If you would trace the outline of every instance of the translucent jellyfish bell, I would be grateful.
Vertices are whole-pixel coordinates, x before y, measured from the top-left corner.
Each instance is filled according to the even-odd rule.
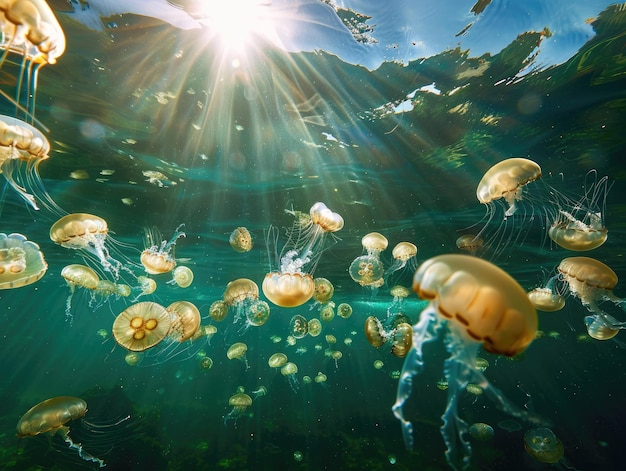
[[[230,346],[227,352],[227,358],[231,360],[235,359],[239,360],[243,362],[246,370],[250,368],[247,360],[246,353],[248,348],[246,344],[241,342],[237,342]]]
[[[169,241],[163,240],[162,234],[157,228],[145,229],[145,248],[141,254],[140,260],[146,272],[153,275],[158,274],[167,273],[173,270],[176,265],[176,260],[174,254],[177,240],[182,237],[186,237],[184,230],[185,224],[180,224],[176,229]]]
[[[296,364],[292,362],[286,362],[281,368],[281,374],[286,377],[293,392],[298,392],[299,388],[299,383],[295,375],[298,371],[298,368]]]
[[[410,242],[400,242],[393,248],[392,252],[393,262],[385,272],[385,277],[388,278],[394,273],[401,270],[406,269],[412,272],[416,269],[417,265],[416,257],[418,250],[417,246]]]
[[[229,406],[232,406],[232,409],[229,414],[224,417],[224,424],[227,425],[228,421],[232,420],[236,422],[238,418],[242,416],[245,412],[252,404],[252,398],[248,395],[242,392],[239,392],[230,397],[229,402]]]
[[[10,234],[0,233],[0,289],[13,289],[31,284],[39,280],[44,275],[47,270],[48,266],[38,245],[32,241],[28,241],[24,235],[16,233]]]
[[[65,279],[70,289],[70,293],[66,301],[66,308],[65,312],[67,320],[71,322],[73,317],[71,313],[71,307],[72,301],[76,288],[84,288],[92,291],[96,289],[100,280],[99,276],[94,270],[87,266],[79,264],[71,264],[64,267],[61,272],[61,276]]]
[[[80,443],[75,443],[69,435],[70,429],[67,424],[71,421],[80,418],[84,416],[87,410],[87,405],[85,401],[79,398],[68,396],[61,396],[48,399],[36,405],[27,411],[20,419],[17,424],[17,434],[19,438],[35,436],[41,434],[47,434],[51,436],[59,433],[71,449],[75,449],[83,460],[96,463],[101,467],[105,466],[104,461],[91,455],[85,451]]]
[[[476,367],[477,351],[480,346],[492,353],[513,356],[524,350],[533,340],[537,327],[537,314],[526,293],[516,281],[501,269],[486,261],[469,255],[441,255],[428,260],[421,265],[414,276],[413,288],[419,297],[429,301],[413,330],[412,347],[405,360],[398,386],[397,398],[393,408],[394,415],[401,421],[405,444],[412,449],[414,439],[412,422],[405,417],[403,407],[410,396],[414,377],[424,369],[423,345],[442,336],[450,356],[445,362],[444,369],[445,377],[448,382],[448,404],[442,419],[441,433],[447,447],[446,460],[455,469],[469,466],[471,455],[471,445],[468,439],[469,426],[457,413],[458,397],[470,383],[480,386],[484,392],[497,406],[510,415],[530,421],[538,421],[532,414],[510,403],[499,390],[492,386]]]
[[[240,278],[228,283],[223,298],[224,303],[231,309],[233,309],[235,313],[233,322],[238,323],[246,320],[246,313],[249,309],[252,303],[259,299],[259,289],[257,284],[252,280],[245,278]]]
[[[230,234],[229,241],[232,248],[236,251],[241,253],[248,252],[252,249],[253,245],[253,240],[251,235],[247,228],[243,227],[238,227]]]
[[[557,463],[563,458],[564,452],[563,444],[549,428],[541,427],[528,430],[524,434],[524,449],[539,462],[552,464]]]
[[[380,255],[388,246],[388,242],[387,238],[383,235],[377,232],[371,232],[362,237],[361,241],[364,251],[369,255],[377,257],[380,257]]]
[[[281,251],[279,257],[279,270],[268,273],[263,281],[262,288],[264,294],[273,303],[282,307],[294,307],[304,304],[314,295],[315,285],[312,275],[323,252],[327,247],[326,241],[327,235],[343,229],[344,220],[340,215],[331,211],[324,203],[317,202],[310,209],[308,222],[302,222],[298,218],[288,233],[288,239]]]

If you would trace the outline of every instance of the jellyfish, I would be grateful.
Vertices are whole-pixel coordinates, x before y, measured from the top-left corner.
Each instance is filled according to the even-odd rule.
[[[456,241],[457,248],[472,255],[474,255],[482,248],[484,241],[479,237],[475,235],[469,234],[460,236]]]
[[[352,279],[363,287],[369,287],[374,289],[380,286],[384,283],[384,266],[380,259],[376,256],[367,254],[368,255],[362,255],[353,260],[348,270]]]
[[[154,293],[156,291],[157,285],[155,280],[151,278],[146,276],[141,275],[137,277],[137,281],[138,285],[136,289],[141,291],[137,295],[131,302],[137,302],[140,297],[146,295]]]
[[[0,289],[11,289],[25,286],[33,283],[41,279],[47,270],[48,266],[40,249],[36,243],[27,240],[26,236],[16,233],[8,234],[0,233]]]
[[[610,267],[595,259],[587,257],[570,257],[562,260],[558,267],[559,273],[558,277],[566,283],[570,293],[575,297],[591,312],[597,316],[598,323],[601,319],[609,329],[626,329],[626,322],[621,322],[601,309],[598,304],[604,301],[610,301],[623,308],[624,300],[614,295],[612,291],[618,281],[617,275]]]
[[[186,237],[184,230],[185,224],[180,224],[176,229],[169,241],[163,240],[161,232],[157,228],[145,229],[145,248],[141,254],[140,260],[146,272],[153,275],[167,273],[173,270],[176,265],[176,260],[174,256],[175,247],[178,239],[181,237]]]
[[[383,235],[377,232],[371,232],[362,237],[361,241],[363,248],[364,252],[368,255],[380,258],[381,253],[388,247],[388,242],[387,238]]]
[[[291,319],[289,323],[289,331],[296,339],[300,339],[306,336],[308,332],[308,323],[306,319],[301,315],[294,315]]]
[[[563,458],[564,450],[563,444],[549,428],[543,427],[528,430],[524,434],[524,449],[539,462],[552,464],[557,463]]]
[[[288,232],[288,239],[278,257],[279,261],[279,271],[271,271],[266,276],[262,285],[263,294],[273,303],[282,307],[296,307],[305,303],[314,295],[315,285],[312,275],[322,254],[328,247],[326,236],[342,229],[344,224],[343,218],[338,214],[333,212],[323,203],[317,202],[309,209],[310,221],[301,223],[299,218]]]
[[[233,406],[231,412],[224,417],[224,424],[227,425],[228,421],[233,420],[236,422],[245,412],[252,404],[252,398],[248,395],[242,392],[239,392],[230,397],[229,402],[229,406]]]
[[[50,239],[57,244],[69,249],[79,250],[88,256],[95,257],[103,268],[114,275],[117,280],[119,276],[119,269],[132,273],[126,265],[127,261],[122,262],[112,257],[111,252],[117,252],[116,243],[108,234],[108,226],[105,220],[95,215],[84,213],[72,213],[61,218],[52,225],[50,231]]]
[[[183,342],[192,338],[196,333],[200,327],[201,317],[199,310],[194,304],[188,301],[176,301],[168,306],[166,309],[170,314],[173,314],[169,335],[177,342]]]
[[[446,458],[451,467],[464,469],[469,466],[471,455],[471,445],[468,439],[468,424],[457,414],[457,400],[469,382],[480,386],[499,408],[512,416],[535,422],[540,421],[534,415],[510,403],[499,390],[492,386],[475,365],[479,346],[492,353],[511,357],[523,351],[533,341],[537,327],[537,314],[526,293],[516,281],[505,272],[491,263],[469,255],[440,255],[432,258],[423,263],[415,273],[412,287],[418,296],[428,302],[413,330],[412,347],[405,360],[398,386],[397,398],[393,408],[394,415],[401,421],[404,441],[409,450],[413,445],[413,425],[405,416],[403,408],[411,393],[413,378],[424,369],[423,345],[443,335],[446,348],[450,354],[444,365],[444,373],[448,384],[448,402],[443,418],[441,433],[447,448]]]
[[[319,319],[315,318],[311,319],[309,319],[307,324],[308,328],[308,334],[312,337],[316,337],[321,334],[322,329],[322,325]]]
[[[227,352],[227,358],[230,360],[235,359],[239,360],[243,362],[246,370],[249,369],[249,366],[246,355],[247,348],[248,348],[246,344],[241,342],[236,342],[230,346]]]
[[[346,303],[341,303],[337,308],[337,315],[342,318],[347,319],[352,315],[353,310],[350,304]]]
[[[87,266],[78,264],[71,264],[64,267],[61,272],[61,276],[65,279],[70,289],[70,293],[66,301],[66,307],[65,311],[66,319],[71,323],[73,318],[71,311],[71,305],[74,293],[77,287],[84,288],[90,290],[95,290],[98,286],[100,279],[98,275],[94,270]]]
[[[320,384],[324,384],[327,380],[327,375],[321,372],[317,372],[319,373],[314,377],[314,382]]]
[[[373,347],[377,348],[383,345],[387,340],[387,334],[384,330],[382,324],[379,319],[374,316],[369,316],[366,320],[364,326],[365,331],[365,335],[368,341]]]
[[[394,273],[405,269],[414,272],[417,267],[416,257],[418,250],[417,246],[410,242],[399,242],[392,250],[393,263],[386,269],[384,277],[388,278]]]
[[[488,424],[479,422],[472,424],[469,428],[469,433],[471,437],[477,440],[482,441],[487,441],[492,439],[494,435],[494,429]]]
[[[141,363],[144,357],[144,356],[143,352],[135,352],[131,351],[126,354],[124,359],[126,363],[130,366],[136,366]]]
[[[268,303],[260,299],[256,299],[251,302],[248,307],[246,313],[246,319],[247,319],[245,328],[252,326],[261,326],[265,324],[269,318],[270,314],[270,307]]]
[[[140,302],[130,306],[117,316],[113,324],[112,332],[117,343],[128,350],[138,352],[144,351],[155,346],[163,340],[168,334],[170,330],[172,322],[171,314],[162,306],[154,302]]]
[[[313,296],[312,296],[316,303],[322,304],[322,305],[330,301],[334,293],[334,287],[328,279],[319,277],[314,279],[314,284],[315,286]]]
[[[407,323],[401,323],[395,327],[390,336],[391,342],[391,353],[398,358],[404,358],[410,350],[412,345],[412,326]]]
[[[219,322],[223,321],[226,317],[228,313],[228,305],[224,301],[220,299],[212,303],[209,309],[209,316],[215,321]]]
[[[255,390],[250,392],[250,396],[252,397],[253,401],[267,394],[267,388],[264,386],[260,386]]]
[[[387,312],[388,317],[394,314],[403,312],[403,307],[404,301],[410,294],[410,289],[401,285],[395,285],[390,289],[390,293],[393,298],[392,304],[388,307]]]
[[[229,241],[232,248],[236,251],[241,253],[248,252],[253,248],[253,242],[252,237],[250,233],[247,228],[243,227],[238,227],[230,234]]]
[[[173,271],[173,279],[167,282],[169,284],[175,284],[181,288],[187,288],[192,284],[194,277],[193,271],[189,268],[185,266],[177,266]]]
[[[329,322],[334,318],[335,314],[335,303],[331,301],[323,305],[319,311],[319,316],[321,320],[325,322]]]
[[[204,370],[208,370],[212,368],[213,365],[213,361],[210,357],[206,356],[208,357],[203,357],[200,361],[200,368]]]
[[[296,364],[292,362],[287,362],[281,367],[280,371],[282,375],[286,377],[293,392],[297,393],[299,389],[299,384],[297,379],[295,375],[298,371],[298,368]]]
[[[71,449],[75,449],[83,460],[96,463],[101,467],[105,466],[104,461],[91,455],[85,451],[80,443],[75,443],[69,435],[70,429],[67,424],[71,421],[83,417],[87,411],[87,405],[85,401],[79,398],[68,396],[61,396],[48,399],[36,405],[27,411],[19,420],[17,424],[17,436],[21,438],[35,436],[41,434],[47,434],[51,437],[58,433],[69,446]]]
[[[560,310],[565,306],[565,299],[560,293],[554,293],[550,287],[536,287],[528,293],[528,296],[535,309],[546,312],[552,312]]]
[[[620,329],[612,328],[608,326],[603,318],[596,314],[596,315],[585,316],[584,320],[587,330],[588,336],[596,340],[607,340],[611,339],[616,336]]]
[[[268,365],[272,368],[281,368],[287,363],[288,359],[286,355],[283,353],[280,352],[272,354],[268,360]]]

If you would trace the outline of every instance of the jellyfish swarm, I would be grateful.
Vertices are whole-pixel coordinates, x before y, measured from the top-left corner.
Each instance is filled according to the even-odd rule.
[[[85,451],[80,443],[74,443],[69,434],[69,428],[66,424],[71,421],[80,418],[84,416],[87,410],[87,405],[85,401],[79,398],[68,396],[61,396],[48,399],[36,405],[26,412],[20,419],[17,424],[17,436],[20,438],[34,436],[41,434],[46,434],[53,436],[58,432],[71,449],[75,449],[83,460],[97,463],[101,467],[105,466],[104,461],[91,455]]]
[[[344,225],[343,218],[338,214],[333,212],[323,203],[317,202],[309,210],[310,219],[297,217],[294,224],[288,232],[288,238],[279,256],[279,271],[272,271],[266,275],[262,285],[263,294],[273,303],[282,307],[294,307],[302,305],[312,297],[315,289],[315,285],[312,275],[323,252],[327,248],[326,239],[327,234],[339,231]]]
[[[610,301],[624,309],[625,300],[614,295],[612,291],[618,281],[617,275],[610,267],[595,259],[587,257],[570,257],[562,260],[558,266],[559,276],[568,287],[571,294],[580,300],[583,305],[595,316],[596,328],[601,321],[608,329],[619,330],[626,329],[626,322],[619,321],[599,307],[599,302]]]
[[[87,213],[73,213],[62,217],[51,226],[50,233],[50,239],[57,244],[69,249],[78,250],[88,257],[95,258],[103,269],[111,273],[115,279],[119,279],[120,269],[132,274],[132,272],[128,266],[130,262],[126,260],[121,261],[110,255],[113,251],[118,258],[123,257],[117,250],[115,241],[108,235],[108,224],[103,218]]]
[[[32,241],[28,241],[24,235],[16,233],[10,234],[0,233],[0,289],[11,289],[25,286],[33,283],[39,280],[44,275],[47,270],[48,266],[38,245]]]
[[[167,273],[173,270],[176,265],[176,260],[174,256],[174,251],[177,240],[181,237],[186,237],[184,230],[185,224],[180,224],[176,229],[169,241],[163,240],[161,232],[157,228],[145,229],[145,248],[141,254],[140,260],[146,272],[153,275]]]
[[[411,393],[414,375],[420,374],[424,367],[423,345],[443,335],[446,348],[451,356],[444,362],[444,373],[448,384],[448,402],[443,418],[441,433],[447,448],[446,458],[451,467],[464,469],[469,466],[471,457],[471,445],[468,439],[469,426],[457,413],[457,399],[470,382],[480,386],[488,397],[504,412],[529,421],[538,421],[536,417],[510,403],[499,390],[492,386],[475,365],[479,346],[490,352],[511,357],[523,351],[533,340],[537,327],[537,314],[526,293],[516,281],[501,269],[488,262],[469,255],[441,255],[428,260],[421,265],[414,275],[413,288],[419,297],[429,301],[413,328],[412,347],[405,360],[398,386],[397,398],[393,408],[394,415],[401,421],[404,440],[407,447],[412,448],[414,440],[412,423],[405,417],[403,408]]]

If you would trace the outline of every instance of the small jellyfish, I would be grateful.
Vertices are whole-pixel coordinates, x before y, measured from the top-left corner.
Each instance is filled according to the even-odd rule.
[[[392,253],[393,261],[390,267],[385,272],[385,277],[387,278],[395,272],[402,270],[406,268],[412,272],[417,268],[417,264],[416,257],[418,250],[417,246],[410,242],[400,242],[393,248]]]
[[[325,322],[329,322],[334,318],[335,314],[335,308],[334,310],[335,305],[334,302],[330,301],[322,306],[319,312],[319,316],[321,320]]]
[[[460,236],[456,241],[457,248],[472,255],[474,255],[482,248],[484,243],[483,239],[475,235],[469,234]]]
[[[349,268],[349,273],[352,279],[363,287],[371,287],[376,288],[382,281],[384,284],[384,267],[380,259],[372,255],[362,255],[353,260]]]
[[[369,255],[379,258],[381,253],[388,247],[388,242],[387,238],[383,235],[377,232],[371,232],[362,237],[361,241],[364,251]]]
[[[308,320],[308,334],[312,337],[316,337],[321,333],[322,329],[322,325],[319,319],[315,318]]]
[[[210,305],[209,312],[209,316],[214,320],[218,322],[223,321],[226,317],[228,313],[228,305],[222,300],[217,300]]]
[[[321,372],[317,372],[319,373],[315,376],[314,381],[315,383],[322,384],[326,382],[327,380],[327,375]]]
[[[565,299],[561,294],[553,292],[551,288],[547,287],[537,287],[528,293],[529,298],[534,307],[538,310],[546,312],[552,312],[561,310],[565,305]]]
[[[189,287],[192,283],[194,278],[194,274],[192,270],[185,266],[178,266],[172,271],[173,276],[172,280],[168,281],[167,284],[175,284],[181,288],[185,288]]]
[[[256,299],[250,304],[246,312],[247,323],[246,326],[261,326],[265,324],[269,318],[270,314],[270,307],[268,303],[260,299]]]
[[[188,301],[176,301],[168,306],[166,309],[172,316],[172,321],[169,334],[167,335],[177,342],[183,342],[194,337],[200,326],[201,320],[201,316],[197,307],[192,303]]]
[[[246,355],[247,349],[247,345],[241,342],[237,342],[230,346],[227,352],[227,358],[231,360],[235,359],[239,360],[243,362],[246,370],[249,369],[249,366]]]
[[[587,330],[589,337],[593,338],[593,339],[602,341],[611,339],[618,334],[620,329],[615,329],[607,326],[605,320],[596,314],[597,315],[586,316],[584,320]]]
[[[494,430],[490,425],[480,422],[472,424],[469,428],[469,433],[471,437],[477,440],[482,441],[487,441],[492,439],[494,435]]]
[[[73,317],[71,313],[71,305],[74,294],[77,288],[84,288],[90,290],[95,290],[101,280],[95,271],[88,266],[77,264],[71,264],[64,267],[61,272],[61,275],[65,280],[70,289],[70,293],[66,300],[66,307],[65,311],[66,319],[71,323]]]
[[[264,386],[260,386],[255,390],[251,392],[250,391],[250,395],[253,399],[253,401],[257,399],[266,395],[267,395],[267,388]]]
[[[232,248],[236,251],[241,253],[248,252],[253,248],[253,240],[251,235],[247,228],[243,227],[238,227],[230,234],[229,241]]]
[[[315,288],[312,298],[318,303],[323,304],[328,302],[332,297],[334,293],[334,287],[328,279],[324,278],[315,278],[314,281]]]
[[[288,359],[286,355],[283,353],[280,352],[272,354],[268,360],[268,365],[272,368],[281,368],[287,363]]]
[[[342,230],[344,223],[343,218],[338,214],[333,212],[323,203],[317,202],[310,209],[310,220],[303,222],[298,218],[288,233],[288,240],[278,256],[279,267],[277,271],[270,271],[266,276],[262,285],[262,289],[266,297],[273,303],[282,307],[296,307],[305,303],[314,295],[315,285],[312,275],[323,252],[328,248],[327,235]]]
[[[200,368],[204,370],[208,370],[212,368],[213,364],[213,360],[210,357],[206,356],[207,357],[203,357],[200,361]]]
[[[297,339],[303,338],[307,335],[308,331],[308,323],[306,319],[301,315],[296,315],[291,318],[289,325],[289,332]]]
[[[299,384],[297,379],[295,375],[298,371],[298,368],[296,364],[292,362],[287,362],[282,366],[280,371],[282,375],[286,377],[293,392],[298,392],[299,388]]]
[[[155,292],[157,287],[156,281],[152,278],[145,276],[141,275],[137,277],[138,286],[136,288],[139,292],[132,302],[136,302],[142,296],[151,294]]]
[[[61,435],[64,441],[68,444],[71,449],[75,449],[83,460],[96,463],[101,467],[105,466],[104,461],[91,455],[85,451],[80,443],[75,443],[69,435],[70,429],[67,423],[73,420],[83,417],[87,410],[87,405],[85,401],[79,398],[68,396],[61,396],[48,399],[36,405],[27,411],[19,420],[17,424],[17,435],[19,438],[35,436],[41,434],[47,434],[51,437],[57,433]]]
[[[552,464],[557,463],[563,458],[564,450],[563,444],[550,429],[543,427],[528,430],[524,434],[524,449],[539,462]]]
[[[259,289],[257,284],[252,280],[245,278],[240,278],[233,281],[229,282],[224,293],[223,298],[224,303],[235,311],[233,323],[238,323],[246,318],[246,313],[252,303],[258,299],[259,295]]]
[[[0,233],[0,289],[11,289],[29,285],[41,279],[47,270],[48,266],[38,245],[32,241],[28,241],[24,235],[16,233],[8,234]]]
[[[163,240],[162,234],[156,227],[145,230],[145,248],[141,254],[140,260],[146,272],[153,275],[167,273],[173,270],[176,265],[176,260],[174,254],[177,241],[180,237],[186,237],[184,230],[185,224],[180,224],[169,241]]]
[[[142,361],[144,357],[143,352],[135,352],[131,351],[126,354],[124,359],[126,363],[130,366],[135,366],[139,365]]]
[[[228,421],[233,420],[236,422],[245,412],[252,404],[252,398],[248,395],[242,392],[239,392],[230,397],[229,402],[229,406],[232,406],[232,410],[224,418],[224,424],[227,425]]]
[[[447,447],[446,458],[452,468],[465,468],[470,465],[471,445],[467,437],[468,425],[458,414],[457,407],[458,397],[470,382],[479,385],[501,410],[513,416],[530,421],[539,421],[531,413],[510,403],[502,393],[491,385],[475,365],[479,346],[490,352],[511,357],[523,351],[533,341],[537,326],[537,314],[526,293],[516,281],[505,272],[491,263],[469,255],[440,255],[432,258],[423,263],[416,272],[413,281],[413,288],[417,295],[428,302],[413,330],[412,347],[405,360],[398,388],[397,398],[393,408],[394,415],[401,421],[405,443],[409,449],[413,444],[413,426],[404,414],[403,407],[411,393],[414,377],[424,369],[422,346],[444,334],[444,343],[450,355],[444,366],[445,378],[448,382],[448,404],[442,419],[441,433]]]
[[[377,348],[383,345],[387,340],[387,335],[383,328],[381,322],[374,316],[370,316],[366,319],[364,327],[365,331],[365,335],[368,341],[373,347]]]
[[[341,303],[337,308],[337,315],[345,319],[349,318],[352,314],[353,311],[351,306],[347,303]]]
[[[128,350],[137,352],[146,350],[153,347],[163,340],[169,333],[172,322],[170,313],[162,306],[153,302],[141,302],[132,305],[117,316],[113,324],[112,332],[117,343]]]
[[[391,351],[393,355],[399,358],[404,358],[410,350],[412,345],[412,335],[413,331],[411,325],[407,323],[401,323],[395,327],[390,336],[391,338]]]
[[[303,458],[303,454],[301,451],[297,450],[293,453],[294,460],[297,462],[301,462]]]
[[[378,370],[382,369],[383,365],[384,367],[384,362],[381,360],[375,360],[373,364],[374,368]]]
[[[390,289],[390,293],[393,297],[393,301],[387,310],[387,315],[388,317],[396,313],[402,313],[404,309],[404,301],[410,294],[410,289],[401,285],[395,285]]]

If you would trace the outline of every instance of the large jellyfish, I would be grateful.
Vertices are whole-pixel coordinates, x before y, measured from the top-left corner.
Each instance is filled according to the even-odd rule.
[[[112,332],[117,343],[128,350],[136,352],[141,352],[153,347],[165,339],[169,332],[172,325],[172,315],[162,306],[154,302],[139,302],[129,307],[117,316],[113,324]]]
[[[19,438],[34,436],[41,434],[48,434],[53,437],[58,432],[71,449],[75,449],[83,460],[97,463],[101,467],[105,466],[104,461],[91,455],[85,451],[80,443],[75,443],[70,436],[68,422],[83,417],[87,410],[87,405],[85,401],[79,398],[68,396],[61,396],[48,399],[36,405],[27,411],[20,419],[17,424],[17,434]]]
[[[414,441],[412,423],[405,416],[403,408],[411,393],[414,375],[420,374],[424,367],[423,345],[443,335],[445,345],[451,356],[445,361],[444,372],[448,384],[448,402],[443,418],[441,433],[447,447],[446,458],[451,467],[465,469],[470,465],[471,453],[468,425],[457,413],[458,397],[470,383],[480,386],[484,392],[500,409],[516,417],[532,421],[538,420],[532,414],[510,403],[499,390],[492,386],[476,366],[477,351],[480,346],[492,353],[513,356],[523,351],[533,340],[537,327],[537,314],[526,293],[516,281],[501,269],[488,262],[469,255],[441,255],[428,260],[421,265],[414,275],[413,288],[419,297],[429,301],[413,328],[412,347],[405,360],[398,386],[397,398],[393,408],[394,415],[401,421],[405,444],[411,449]]]
[[[177,241],[181,237],[186,237],[184,230],[185,224],[180,224],[176,229],[169,241],[163,240],[161,232],[156,228],[146,229],[145,234],[145,248],[141,254],[140,260],[146,272],[153,275],[167,273],[174,269],[176,265],[176,260],[174,256],[174,251]]]
[[[60,218],[51,226],[50,235],[51,240],[62,247],[81,251],[87,256],[95,257],[103,269],[113,274],[116,280],[119,276],[119,271],[124,270],[132,274],[127,261],[120,261],[112,256],[110,252],[117,252],[116,243],[109,235],[107,222],[101,217],[86,213],[73,213]],[[121,258],[121,253],[116,253],[117,258]]]
[[[599,304],[604,301],[610,301],[623,308],[625,300],[614,295],[612,291],[618,281],[617,275],[610,267],[595,259],[587,257],[570,257],[562,260],[558,266],[559,276],[567,285],[570,293],[580,301],[595,317],[597,330],[599,321],[604,323],[606,327],[615,330],[621,330],[626,329],[626,322],[619,321],[600,308]]]
[[[264,294],[273,303],[282,307],[294,307],[302,305],[312,297],[315,289],[315,285],[312,275],[323,252],[327,248],[326,239],[327,234],[336,232],[343,228],[344,222],[340,215],[331,211],[323,202],[317,202],[309,210],[310,219],[296,217],[296,221],[288,233],[288,239],[278,257],[279,261],[279,270],[268,273],[263,281],[262,288]]]
[[[23,234],[13,233],[8,235],[4,233],[0,233],[0,289],[11,289],[28,285],[37,281],[44,275],[47,270],[48,266],[41,251],[36,243],[29,241]]]

